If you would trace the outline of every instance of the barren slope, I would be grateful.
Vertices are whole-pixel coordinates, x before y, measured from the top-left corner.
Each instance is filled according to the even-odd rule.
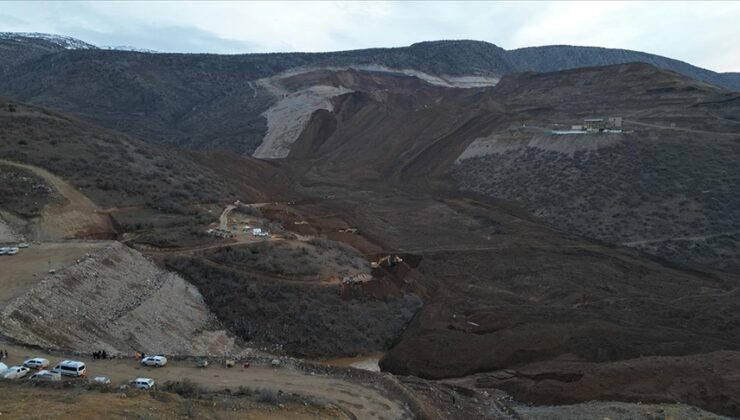
[[[233,340],[218,328],[218,324],[196,289],[176,275],[162,270],[135,251],[114,242],[102,249],[92,252],[75,264],[47,277],[24,294],[12,300],[2,310],[0,332],[21,342],[52,348],[62,348],[85,352],[95,349],[104,349],[113,354],[120,352],[126,354],[136,351],[171,354],[222,354],[226,349],[233,350]]]

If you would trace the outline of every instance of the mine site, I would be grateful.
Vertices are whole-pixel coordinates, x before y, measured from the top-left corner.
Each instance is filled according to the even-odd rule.
[[[45,3],[15,2],[0,17],[0,410],[1,418],[120,419],[723,419],[740,417],[740,73],[688,56],[651,55],[652,44],[611,48],[571,45],[566,37],[519,46],[496,23],[506,16],[588,15],[596,22],[632,13],[619,21],[642,26],[641,14],[667,12],[661,55],[685,35],[675,19],[690,15],[721,33],[726,18],[740,17],[737,3],[712,4],[722,15],[705,16],[699,3],[624,3],[607,7],[588,2],[517,3],[385,2],[331,3]],[[417,42],[408,42],[395,30],[367,32],[377,22],[407,22],[413,14],[417,23],[448,22]],[[188,26],[194,18],[223,23],[223,32],[252,14],[261,34],[225,36]],[[324,14],[355,25],[338,47],[318,35]],[[486,23],[502,40],[454,40]],[[275,30],[285,18],[302,29],[301,37]],[[109,32],[63,26],[59,22],[82,22]],[[172,27],[164,6],[179,10]],[[469,32],[456,31],[464,14]],[[141,24],[144,10],[156,25]],[[691,40],[709,55],[702,38]]]

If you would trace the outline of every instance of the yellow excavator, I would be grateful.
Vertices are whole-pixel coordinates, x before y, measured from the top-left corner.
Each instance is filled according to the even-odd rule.
[[[399,263],[403,262],[403,259],[396,255],[386,255],[378,260],[377,262],[371,262],[371,268],[388,267],[393,267]]]

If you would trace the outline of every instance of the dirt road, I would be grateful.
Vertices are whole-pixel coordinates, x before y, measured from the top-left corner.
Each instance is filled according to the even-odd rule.
[[[108,217],[87,197],[62,179],[45,170],[38,167],[0,159],[1,163],[27,170],[42,178],[52,186],[65,200],[61,203],[48,204],[43,210],[39,222],[34,227],[35,232],[30,235],[29,239],[36,240],[57,240],[82,236],[109,234],[113,232],[113,228]]]
[[[10,345],[0,340],[0,349],[7,349],[10,357],[2,361],[9,366],[22,363],[26,359],[32,357],[46,357],[53,365],[64,358],[82,360],[87,364],[89,377],[100,376],[108,376],[114,385],[123,384],[137,377],[151,377],[158,383],[187,379],[215,390],[230,388],[235,389],[240,386],[278,390],[309,396],[315,396],[335,403],[359,419],[397,419],[412,418],[411,414],[402,403],[390,399],[374,388],[340,378],[322,375],[313,375],[287,367],[274,369],[269,367],[236,367],[228,369],[220,366],[212,366],[205,369],[198,369],[193,361],[172,361],[162,368],[152,368],[144,367],[132,359],[96,360],[74,356],[64,357],[15,345]]]
[[[665,242],[674,241],[700,241],[712,238],[724,236],[729,236],[734,235],[740,233],[740,230],[735,230],[733,231],[721,232],[716,234],[700,235],[677,237],[671,237],[655,239],[640,240],[636,241],[624,242],[620,245],[629,246],[634,246]]]
[[[237,207],[234,205],[227,205],[223,211],[219,218],[219,228],[222,230],[227,231],[228,229],[228,218],[229,214]]]
[[[707,134],[721,135],[732,136],[737,136],[737,133],[725,132],[720,132],[703,130],[691,129],[687,128],[679,127],[668,126],[650,123],[641,122],[630,120],[625,120],[622,122],[626,123],[641,126],[659,129],[668,130],[680,131],[692,133]]]

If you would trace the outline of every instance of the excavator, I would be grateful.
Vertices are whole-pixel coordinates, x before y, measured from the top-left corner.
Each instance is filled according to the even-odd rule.
[[[396,255],[386,255],[378,260],[377,262],[371,262],[371,268],[387,267],[386,268],[395,266],[399,263],[403,262],[402,258]]]

